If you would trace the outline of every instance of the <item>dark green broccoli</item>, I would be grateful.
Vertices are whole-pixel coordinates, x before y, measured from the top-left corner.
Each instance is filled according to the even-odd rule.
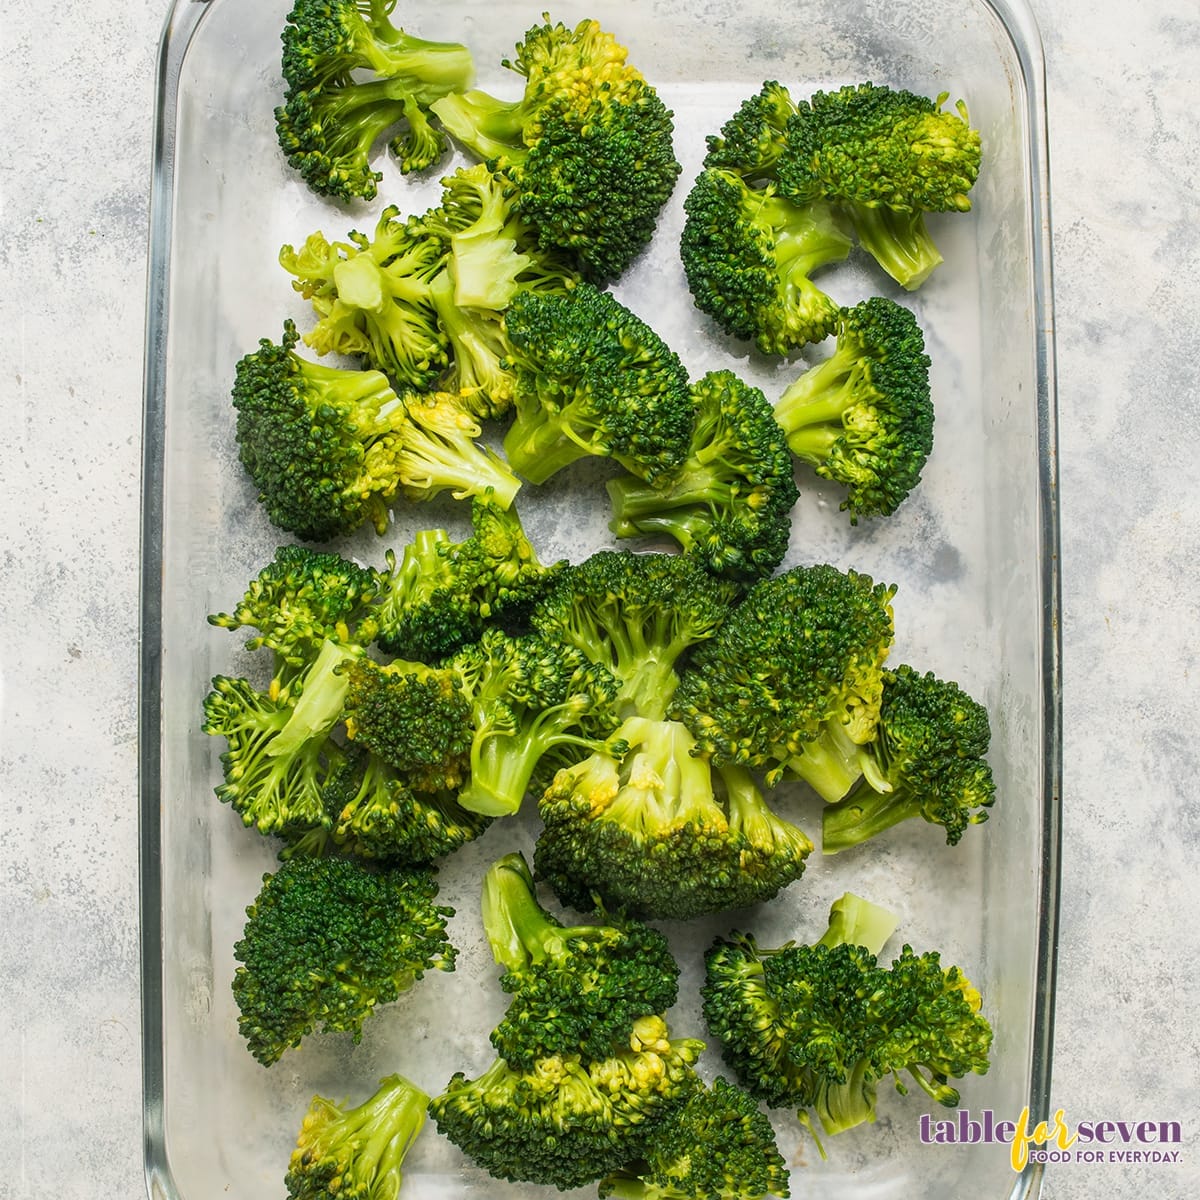
[[[789,773],[807,781],[826,801],[838,800],[859,777],[858,749],[875,734],[883,683],[883,666],[893,641],[892,586],[874,583],[868,575],[827,565],[799,566],[753,585],[710,642],[698,648],[674,698],[670,715],[688,725],[702,750],[719,763],[734,762],[767,770],[769,783]]]
[[[704,1043],[691,1039],[671,1039],[665,1022],[658,1016],[636,1021],[627,1048],[601,1060],[585,1061],[577,1055],[543,1057],[525,1071],[510,1066],[500,1057],[475,1081],[456,1073],[443,1093],[432,1100],[429,1109],[441,1133],[496,1178],[554,1186],[564,1190],[593,1183],[641,1154],[658,1126],[701,1085],[693,1067]]]
[[[777,165],[787,148],[787,135],[789,122],[798,109],[787,89],[776,81],[767,81],[758,93],[743,102],[736,113],[723,125],[720,134],[707,136],[707,154],[704,160],[705,167],[734,172],[754,187],[775,182]]]
[[[487,628],[478,642],[468,645],[446,664],[455,674],[471,715],[470,773],[458,797],[464,808],[490,816],[512,815],[519,809],[539,765],[547,756],[570,749],[576,758],[605,746],[618,723],[616,708],[618,681],[602,666],[591,662],[582,652],[535,635],[514,637],[497,628]]]
[[[376,573],[334,553],[322,553],[307,547],[288,545],[277,548],[273,561],[260,571],[233,612],[209,615],[209,624],[227,629],[253,628],[259,632],[245,643],[246,650],[270,649],[275,657],[274,681],[277,692],[299,670],[310,664],[327,638],[344,644],[368,644],[376,634],[371,611],[378,585]]]
[[[394,1000],[431,969],[453,970],[456,951],[446,938],[446,920],[454,911],[434,904],[438,889],[432,870],[415,868],[373,869],[343,857],[293,857],[265,877],[259,895],[248,908],[244,936],[233,946],[237,967],[232,986],[239,1013],[239,1029],[255,1059],[268,1067],[315,1029],[350,1032],[357,1042],[364,1022],[378,1006]]]
[[[802,373],[784,392],[774,410],[792,452],[823,476],[848,488],[840,508],[849,511],[852,524],[861,516],[889,516],[917,484],[932,448],[934,415],[929,382],[930,359],[925,353],[923,333],[911,311],[888,299],[876,296],[840,313],[836,347],[830,356]]]
[[[643,320],[607,293],[584,283],[565,295],[519,293],[506,313],[505,326],[512,349],[512,367],[516,378],[515,419],[504,439],[504,450],[512,469],[533,483],[542,483],[563,468],[589,455],[611,457],[631,473],[651,483],[677,469],[685,459],[695,414],[686,372],[678,357]]]
[[[773,1127],[750,1094],[718,1077],[711,1087],[696,1091],[687,1102],[661,1125],[649,1141],[644,1158],[605,1178],[599,1189],[601,1200],[762,1200],[769,1195],[786,1199],[790,1194],[788,1168],[777,1147]]]
[[[284,688],[276,681],[263,693],[245,679],[216,676],[203,705],[203,732],[227,739],[227,749],[221,756],[223,783],[216,788],[217,797],[239,813],[244,823],[267,835],[330,826],[322,793],[329,770],[337,763],[338,747],[329,740],[342,715],[348,680],[342,668],[363,653],[361,647],[326,640],[310,663],[296,672]]]
[[[907,1091],[901,1071],[941,1104],[955,1106],[959,1095],[947,1080],[987,1070],[992,1029],[980,1012],[980,996],[956,967],[943,968],[936,951],[917,955],[907,945],[889,969],[877,965],[876,956],[896,926],[892,915],[849,894],[835,905],[827,932],[816,944],[763,949],[749,935],[717,940],[706,956],[706,981],[702,990],[704,1019],[745,1088],[768,1104],[798,1108],[804,1125],[815,1115],[829,1136],[875,1119],[876,1084],[891,1074],[900,1092]]]
[[[627,50],[593,20],[582,21],[573,29],[549,23],[529,29],[513,60],[504,63],[526,79],[524,94],[518,101],[503,101],[475,89],[436,100],[431,109],[452,139],[511,178],[518,188],[517,212],[537,230],[541,246],[571,253],[586,276],[601,283],[618,277],[652,237],[660,210],[671,193],[680,168],[674,156],[672,115],[640,73],[627,63]]]
[[[380,1080],[377,1091],[365,1102],[352,1108],[315,1095],[301,1125],[285,1179],[289,1200],[383,1200],[400,1194],[404,1159],[424,1126],[429,1097],[406,1078],[394,1073]]]
[[[684,203],[686,217],[679,248],[690,292],[697,307],[733,336],[753,341],[763,353],[784,355],[808,342],[820,341],[835,329],[840,307],[809,278],[818,268],[847,258],[852,245],[834,210],[819,200],[803,206],[778,193],[774,184],[752,189],[736,172],[709,167],[699,176]]]
[[[474,74],[471,55],[464,45],[423,40],[393,26],[389,19],[396,0],[296,0],[283,31],[282,71],[287,87],[284,103],[275,113],[278,141],[289,162],[314,192],[344,200],[374,199],[381,174],[371,168],[370,155],[375,143],[386,133],[403,172],[425,170],[443,156],[445,137],[428,122],[428,105],[440,97],[469,86]]]
[[[543,598],[532,607],[530,625],[549,641],[573,647],[612,672],[621,685],[617,701],[619,714],[659,718],[665,713],[677,685],[680,660],[690,648],[715,636],[738,594],[733,583],[713,578],[695,559],[680,555],[601,551],[561,572]]]
[[[397,564],[393,552],[386,553],[387,569],[377,578],[378,601],[372,613],[378,625],[377,642],[387,653],[408,659],[433,661],[451,654],[480,636],[486,623],[513,629],[523,624],[527,610],[555,578],[563,564],[543,565],[526,535],[515,509],[504,510],[484,500],[472,503],[472,535],[458,544],[443,530],[419,531]]]
[[[512,997],[505,1017],[490,1036],[493,1046],[510,1067],[528,1069],[547,1055],[580,1055],[586,1061],[605,1059],[627,1043],[637,1020],[663,1013],[676,1002],[678,969],[665,936],[638,922],[606,916],[602,924],[565,926],[544,910],[537,901],[532,876],[523,856],[513,853],[495,862],[484,877],[482,908],[484,928],[495,959],[505,970],[500,986]]]
[[[351,743],[327,774],[321,795],[329,821],[328,828],[308,829],[293,836],[282,855],[342,853],[392,864],[422,865],[449,854],[484,833],[492,819],[466,811],[457,801],[456,793],[448,789],[416,789],[410,772],[395,768],[361,746]]]
[[[733,764],[714,769],[684,724],[634,717],[623,722],[613,737],[629,749],[621,759],[603,751],[558,772],[538,805],[543,827],[535,847],[535,869],[564,903],[584,912],[602,904],[607,910],[658,919],[683,919],[761,903],[801,876],[813,845],[803,832],[771,811],[749,773]]]
[[[481,495],[502,506],[510,503],[520,483],[498,456],[475,442],[482,430],[456,398],[443,394],[410,396],[401,402],[381,372],[338,369],[307,361],[295,353],[296,330],[289,320],[280,345],[263,338],[257,351],[238,361],[233,392],[239,453],[273,524],[314,542],[349,533],[368,520],[380,534],[389,527],[389,506],[399,494],[420,501],[450,488],[457,498]]]
[[[470,700],[463,694],[456,672],[398,659],[383,666],[364,656],[346,666],[347,687],[344,706],[346,736],[401,773],[406,783],[416,791],[431,792],[457,789],[466,780],[469,765],[472,733]]]
[[[778,160],[777,175],[781,192],[804,204],[820,198],[833,204],[851,220],[859,242],[890,276],[908,290],[917,288],[943,259],[925,226],[925,212],[964,212],[970,209],[969,191],[977,179],[981,160],[980,136],[970,125],[965,104],[960,99],[954,112],[942,111],[948,92],[933,99],[867,82],[813,95],[788,121],[786,151]]]
[[[985,822],[996,792],[992,772],[985,759],[991,737],[987,709],[955,684],[903,665],[885,674],[877,736],[860,749],[860,763],[865,774],[845,798],[823,811],[822,849],[827,855],[851,848],[904,820],[918,817],[945,829],[947,844],[956,845],[969,825]]]
[[[613,510],[612,531],[617,537],[666,534],[715,574],[740,579],[754,579],[771,573],[785,557],[790,533],[790,511],[798,496],[791,457],[782,431],[764,395],[727,370],[710,373],[691,386],[697,413],[687,458],[680,469],[655,485],[627,475],[607,484]]]

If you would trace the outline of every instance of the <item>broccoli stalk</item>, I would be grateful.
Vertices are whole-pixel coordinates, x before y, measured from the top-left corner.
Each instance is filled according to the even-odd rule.
[[[404,1077],[394,1073],[380,1080],[376,1093],[360,1105],[351,1108],[315,1095],[303,1120],[285,1179],[289,1200],[334,1200],[338,1197],[395,1197],[401,1191],[403,1162],[424,1125],[429,1097]]]

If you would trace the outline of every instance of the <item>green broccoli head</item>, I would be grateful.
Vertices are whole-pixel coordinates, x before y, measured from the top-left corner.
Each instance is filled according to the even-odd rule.
[[[474,68],[466,46],[418,39],[393,26],[388,18],[395,3],[382,0],[296,0],[282,34],[282,72],[288,88],[284,104],[276,110],[277,137],[291,167],[298,170],[312,191],[344,200],[374,199],[381,174],[371,168],[370,154],[378,139],[388,133],[402,171],[425,170],[441,157],[445,142],[428,121],[428,105],[442,95],[469,86]]]
[[[511,815],[518,810],[543,759],[570,751],[575,758],[606,745],[618,722],[617,709],[618,681],[602,666],[593,663],[578,650],[535,635],[512,636],[497,627],[486,628],[478,642],[465,647],[447,664],[456,674],[471,711],[470,778],[458,796],[463,807],[491,816]]]
[[[910,311],[890,299],[874,297],[840,312],[836,347],[828,358],[805,371],[786,389],[775,407],[775,418],[785,432],[792,452],[820,475],[848,488],[841,509],[849,511],[852,524],[861,516],[889,516],[918,484],[933,443],[934,410],[930,395],[928,357],[921,328]]]
[[[518,188],[517,209],[536,231],[540,246],[570,255],[586,276],[599,284],[618,277],[648,242],[680,170],[674,155],[672,115],[641,73],[627,63],[627,50],[591,19],[573,28],[547,23],[529,30],[509,66],[527,79],[522,99],[510,103],[476,90],[447,96],[433,103],[433,111],[453,139],[512,179]]]
[[[398,659],[383,666],[363,656],[348,665],[345,716],[347,737],[402,773],[405,782],[416,791],[431,792],[457,789],[467,777],[471,740],[471,705],[461,690],[456,672]]]
[[[787,123],[787,149],[778,162],[777,175],[781,192],[803,203],[819,196],[839,206],[851,220],[860,243],[895,280],[909,290],[919,287],[942,259],[925,226],[924,212],[964,212],[970,209],[968,194],[978,175],[981,160],[980,135],[970,127],[966,106],[959,100],[954,113],[941,110],[948,94],[931,99],[906,91],[866,83],[814,94]]]
[[[768,1196],[786,1198],[790,1195],[788,1167],[776,1144],[773,1127],[751,1095],[720,1077],[708,1088],[698,1090],[658,1130],[648,1144],[644,1159],[608,1176],[601,1184],[599,1196],[616,1200],[764,1200]]]
[[[500,985],[512,998],[505,1016],[490,1037],[499,1055],[512,1067],[530,1070],[537,1060],[551,1055],[580,1055],[584,1061],[603,1060],[627,1044],[637,1021],[667,1011],[676,1001],[678,969],[665,936],[637,921],[606,917],[602,924],[565,926],[539,906],[528,866],[521,854],[509,854],[494,863],[483,879],[483,925],[496,961],[506,969]]]
[[[386,450],[405,414],[385,375],[377,371],[332,368],[303,359],[293,349],[298,339],[293,322],[287,321],[281,343],[263,339],[258,350],[237,362],[231,402],[237,411],[236,436],[240,459],[259,491],[268,516],[276,526],[315,542],[350,533],[368,520],[381,533],[388,525],[388,505],[397,487]]]
[[[987,710],[956,684],[903,665],[885,674],[877,736],[861,748],[860,761],[865,774],[844,799],[827,807],[823,814],[822,849],[827,855],[851,848],[904,820],[917,817],[945,829],[947,844],[956,845],[968,827],[986,820],[996,792],[992,772],[985,759],[990,741],[990,724]]]
[[[515,419],[504,439],[504,451],[514,471],[534,483],[543,483],[557,471],[589,455],[611,457],[636,476],[651,482],[679,468],[685,457],[695,415],[686,372],[678,357],[644,321],[608,294],[585,283],[564,295],[521,293],[514,300],[504,317],[515,377]]]
[[[239,1029],[255,1059],[268,1067],[315,1029],[350,1032],[358,1041],[363,1023],[379,1005],[393,1001],[431,969],[453,970],[455,951],[446,937],[446,920],[453,911],[436,905],[437,885],[432,870],[415,868],[373,869],[343,857],[295,857],[284,862],[274,874],[265,875],[261,892],[247,910],[247,925],[233,952],[238,964],[232,986],[239,1013]]]
[[[403,389],[421,391],[432,387],[450,365],[449,339],[440,326],[430,290],[431,283],[446,267],[447,246],[445,238],[427,228],[419,217],[401,218],[396,205],[383,209],[372,237],[352,230],[344,242],[329,242],[321,232],[311,233],[299,251],[287,244],[280,249],[279,262],[294,278],[292,287],[312,304],[319,321],[303,340],[320,355],[331,353],[361,357],[370,366],[385,373]]]
[[[868,575],[827,565],[799,566],[753,585],[710,642],[698,648],[676,692],[670,713],[694,733],[700,749],[719,763],[731,762],[767,769],[769,782],[791,773],[805,780],[829,802],[840,798],[858,778],[857,748],[874,737],[882,695],[883,667],[893,639],[892,599],[895,587],[874,582]]]
[[[734,171],[709,167],[698,177],[684,204],[686,217],[679,248],[690,292],[697,307],[732,336],[753,341],[763,353],[783,355],[810,342],[822,341],[836,326],[839,308],[809,277],[822,266],[846,259],[852,245],[835,212],[821,199],[800,205],[779,194],[772,183],[753,189]]]
[[[399,1194],[404,1160],[424,1125],[429,1097],[404,1077],[394,1073],[380,1080],[376,1092],[362,1104],[352,1107],[315,1095],[304,1117],[285,1179],[289,1200],[371,1200]]]
[[[680,660],[690,648],[714,637],[729,612],[737,593],[734,583],[714,578],[694,558],[680,555],[601,551],[561,572],[543,598],[532,607],[531,627],[551,642],[573,647],[606,668],[619,680],[618,706],[622,716],[661,717],[665,712],[677,685]]]
[[[292,837],[286,854],[341,853],[391,864],[424,865],[449,854],[481,835],[491,823],[491,819],[463,809],[452,790],[415,788],[411,771],[398,769],[360,745],[352,743],[328,773],[321,796],[329,819],[329,830],[305,830]]]
[[[701,1085],[693,1067],[704,1043],[691,1039],[671,1039],[665,1022],[658,1016],[637,1021],[626,1048],[602,1060],[585,1061],[577,1055],[553,1055],[537,1060],[530,1069],[516,1069],[499,1057],[480,1077],[469,1081],[461,1072],[453,1076],[444,1092],[431,1101],[430,1112],[440,1132],[496,1178],[554,1186],[562,1190],[594,1183],[629,1160],[640,1156],[659,1125]]]
[[[787,148],[788,123],[798,109],[787,89],[776,81],[767,81],[757,94],[743,102],[736,113],[723,125],[719,136],[711,134],[707,139],[707,153],[703,166],[735,173],[753,186],[774,181],[779,160]]]
[[[563,902],[583,912],[597,907],[657,919],[681,919],[753,905],[769,899],[802,874],[813,843],[800,830],[771,811],[748,773],[732,765],[715,771],[683,724],[635,717],[624,722],[613,737],[628,750],[622,758],[599,751],[577,765],[560,770],[538,805],[543,827],[535,847],[535,870]]]
[[[790,511],[797,498],[792,459],[783,433],[764,395],[727,370],[711,372],[691,386],[697,413],[688,456],[678,471],[654,486],[629,475],[607,483],[614,514],[609,526],[617,537],[665,534],[676,540],[686,554],[696,557],[712,574],[748,581],[770,574],[785,557],[790,533]]]
[[[226,629],[254,628],[258,634],[245,642],[248,650],[267,648],[276,655],[276,679],[311,662],[327,638],[347,644],[369,644],[376,630],[369,612],[376,596],[377,574],[335,553],[322,553],[307,547],[289,545],[278,548],[272,561],[260,571],[233,612],[209,615],[209,624]]]

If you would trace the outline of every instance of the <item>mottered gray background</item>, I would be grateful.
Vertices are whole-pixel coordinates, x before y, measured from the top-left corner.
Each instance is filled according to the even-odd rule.
[[[142,353],[154,73],[164,0],[46,5],[11,0],[0,33],[0,392],[8,418],[0,444],[0,812],[0,1200],[143,1195],[139,1037],[136,766],[137,604]],[[1063,879],[1053,1095],[1070,1120],[1180,1120],[1185,1136],[1179,1165],[1073,1164],[1049,1170],[1043,1194],[1053,1200],[1146,1196],[1180,1200],[1200,1187],[1197,1023],[1191,1007],[1198,971],[1195,665],[1200,623],[1193,584],[1200,555],[1200,399],[1194,353],[1200,337],[1200,128],[1193,112],[1200,17],[1167,0],[1128,5],[1036,0],[1047,64],[1059,392],[1064,676]]]

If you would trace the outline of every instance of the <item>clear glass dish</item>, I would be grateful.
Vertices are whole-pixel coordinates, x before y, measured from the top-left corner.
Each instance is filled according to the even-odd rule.
[[[991,1073],[963,1081],[963,1106],[1004,1120],[1047,1115],[1058,877],[1059,713],[1055,411],[1043,71],[1036,25],[1020,0],[817,0],[780,6],[773,0],[644,0],[636,5],[555,5],[554,20],[595,16],[615,32],[674,109],[683,177],[651,248],[615,290],[622,300],[649,317],[694,373],[730,365],[774,396],[805,363],[768,364],[715,334],[687,298],[677,254],[682,200],[704,152],[703,138],[765,79],[781,79],[799,94],[864,79],[964,98],[983,137],[985,163],[970,215],[930,221],[947,263],[912,297],[932,354],[938,438],[921,487],[890,520],[849,527],[834,491],[803,473],[789,562],[832,561],[898,584],[894,658],[955,678],[990,707],[999,798],[991,821],[952,850],[931,827],[898,828],[871,849],[811,862],[807,876],[762,910],[668,927],[685,968],[673,1029],[703,1036],[696,998],[702,951],[717,933],[752,926],[766,943],[817,935],[831,899],[848,888],[896,908],[903,920],[896,940],[941,949],[978,984],[997,1032]],[[229,393],[234,362],[293,316],[302,330],[312,320],[275,259],[282,243],[372,226],[384,202],[421,212],[435,184],[406,182],[387,164],[379,201],[350,211],[312,197],[288,171],[273,140],[280,33],[288,1],[174,0],[160,55],[147,334],[142,601],[141,784],[145,1149],[150,1194],[172,1200],[277,1196],[300,1118],[312,1094],[365,1098],[380,1075],[397,1069],[434,1092],[458,1069],[482,1069],[501,999],[478,921],[477,877],[494,856],[533,845],[533,815],[500,823],[442,868],[443,897],[458,909],[451,931],[462,952],[455,975],[437,973],[368,1022],[362,1043],[316,1035],[267,1072],[252,1060],[235,1030],[232,945],[274,850],[214,800],[220,746],[199,731],[199,705],[213,674],[256,669],[233,636],[206,625],[205,614],[229,608],[284,537],[267,524],[236,458]],[[1042,1167],[1012,1172],[1007,1146],[922,1146],[917,1131],[926,1100],[881,1087],[879,1123],[838,1137],[824,1163],[790,1113],[774,1112],[782,1148],[795,1167],[793,1193],[839,1200],[1036,1196]],[[544,558],[579,557],[609,543],[603,464],[590,464],[541,489],[525,488],[521,511]],[[505,0],[449,0],[405,15],[415,32],[471,45],[483,87],[514,92],[514,78],[497,65],[542,9]],[[553,1195],[491,1180],[428,1127],[408,1159],[404,1193],[421,1199]],[[451,504],[406,508],[387,538],[363,537],[348,550],[375,564],[422,526],[464,530],[464,512]],[[856,257],[821,280],[840,302],[899,292]],[[815,834],[820,806],[797,788],[781,795],[781,810]],[[701,1061],[708,1077],[722,1069],[715,1047]]]

